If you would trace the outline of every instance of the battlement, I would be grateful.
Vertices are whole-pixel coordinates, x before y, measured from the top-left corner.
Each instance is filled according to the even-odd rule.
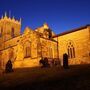
[[[4,16],[2,15],[1,19],[0,17],[0,22],[8,21],[11,22],[18,24],[22,25],[21,24],[21,17],[20,20],[16,20],[14,17],[14,15],[12,18],[6,15],[8,14],[6,12]]]

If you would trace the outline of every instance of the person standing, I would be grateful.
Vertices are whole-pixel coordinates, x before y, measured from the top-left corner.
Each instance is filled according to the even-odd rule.
[[[5,71],[6,73],[13,72],[12,65],[12,64],[11,60],[7,60],[9,61],[6,63]]]
[[[65,52],[63,55],[63,67],[66,69],[70,68],[68,66],[68,56]]]

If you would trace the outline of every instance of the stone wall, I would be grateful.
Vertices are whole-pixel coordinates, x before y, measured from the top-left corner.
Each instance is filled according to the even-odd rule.
[[[42,57],[53,58],[57,58],[57,42],[54,40],[53,40],[46,38],[40,36],[39,33],[33,30],[28,27],[26,27],[23,34],[19,36],[6,41],[3,45],[4,45],[4,47],[1,51],[2,54],[0,54],[1,55],[0,59],[1,58],[0,60],[2,65],[2,68],[5,68],[5,66],[8,60],[10,59],[12,62],[14,68],[32,67],[40,66],[39,65],[39,61]]]
[[[90,63],[89,57],[90,57],[89,53],[90,55],[89,49],[90,48],[89,45],[90,47],[89,43],[90,41],[89,36],[90,38],[89,33],[89,28],[87,28],[89,27],[85,28],[81,30],[80,30],[70,33],[56,37],[58,38],[58,43],[59,57],[61,61],[62,65],[63,63],[63,54],[66,53],[68,54],[68,43],[72,42],[75,49],[75,58],[70,58],[69,60],[69,64],[81,64]]]

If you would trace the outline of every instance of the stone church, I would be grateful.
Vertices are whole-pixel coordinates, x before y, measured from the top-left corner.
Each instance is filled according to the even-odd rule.
[[[69,61],[68,59],[69,65],[84,64],[90,64],[90,25],[85,25],[87,26],[83,26],[76,29],[70,30],[67,31],[54,36],[53,38],[57,39],[58,43],[58,50],[59,58],[61,62],[61,66],[63,63],[63,54],[66,53],[68,54]]]
[[[8,60],[11,60],[14,68],[31,67],[35,67],[40,65],[39,62],[40,59],[46,57],[50,60],[59,60],[61,63],[62,66],[63,62],[63,54],[66,53],[68,54],[69,60],[69,64],[86,64],[90,63],[90,49],[89,45],[90,41],[90,25],[87,25],[74,30],[72,30],[65,32],[61,33],[57,35],[49,28],[48,24],[44,24],[40,27],[39,27],[34,30],[28,27],[27,26],[22,34],[21,31],[21,18],[20,20],[16,20],[13,16],[13,18],[8,17],[5,13],[4,17],[2,16],[0,20],[0,68],[5,68],[5,66]]]

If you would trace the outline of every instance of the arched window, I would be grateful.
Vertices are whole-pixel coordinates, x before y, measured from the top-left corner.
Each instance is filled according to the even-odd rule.
[[[70,42],[69,41],[67,50],[68,52],[68,57],[71,58],[75,58],[75,48],[72,42]]]
[[[14,28],[12,28],[11,31],[11,36],[14,37]]]
[[[49,49],[49,57],[52,58],[53,58],[53,52],[51,47],[47,48]]]
[[[70,48],[70,57],[73,58],[72,48]]]
[[[31,57],[31,44],[28,40],[24,45],[24,56],[25,58],[30,57]]]
[[[70,49],[68,47],[68,56],[70,59]]]
[[[2,52],[0,50],[0,69],[2,66]]]
[[[75,59],[75,48],[73,46],[73,56]]]
[[[0,38],[2,36],[3,32],[3,27],[1,27]]]

